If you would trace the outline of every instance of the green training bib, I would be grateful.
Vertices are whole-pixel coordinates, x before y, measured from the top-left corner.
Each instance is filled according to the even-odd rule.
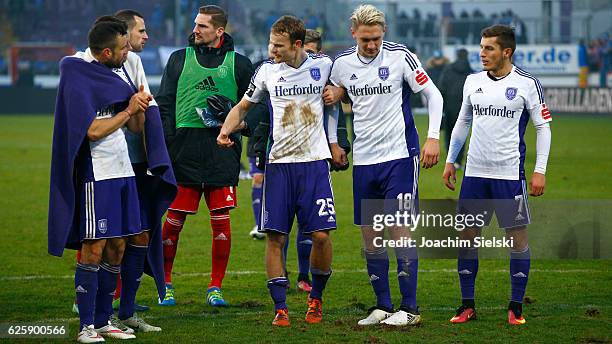
[[[176,100],[176,128],[186,127],[195,128],[206,128],[198,114],[198,109],[205,109],[207,106],[207,97],[216,94],[220,94],[236,102],[237,98],[237,84],[235,78],[234,71],[235,51],[230,51],[226,53],[223,63],[216,68],[205,68],[199,64],[193,47],[187,47],[184,66],[178,81]]]

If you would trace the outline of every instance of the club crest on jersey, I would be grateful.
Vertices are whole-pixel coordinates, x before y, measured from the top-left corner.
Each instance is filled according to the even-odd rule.
[[[319,68],[317,67],[310,69],[310,74],[313,80],[318,81],[321,79],[321,73]]]
[[[388,79],[390,73],[389,72],[389,68],[387,67],[379,67],[378,71],[378,75],[380,79],[384,81]]]
[[[508,100],[512,100],[516,97],[518,89],[513,87],[508,87],[507,89],[506,87],[505,95]]]
[[[218,68],[219,77],[224,78],[227,76],[228,72],[228,67],[223,65]]]

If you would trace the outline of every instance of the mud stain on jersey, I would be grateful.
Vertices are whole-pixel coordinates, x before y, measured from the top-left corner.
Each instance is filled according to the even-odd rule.
[[[309,103],[302,105],[301,110],[300,112],[303,124],[306,126],[311,127],[315,125],[316,121],[315,113],[313,111]]]
[[[281,121],[283,128],[287,130],[292,130],[288,127],[295,127],[296,123],[296,116],[295,111],[296,113],[297,105],[293,102],[291,102],[285,107],[283,115]]]
[[[279,143],[283,146],[274,154],[274,158],[276,159],[289,156],[302,157],[306,155],[307,137],[303,137],[303,133],[306,126],[312,126],[305,123],[303,107],[300,108],[301,119],[297,117],[298,107],[295,102],[291,102],[285,107],[281,121],[281,125],[288,134],[284,143]]]

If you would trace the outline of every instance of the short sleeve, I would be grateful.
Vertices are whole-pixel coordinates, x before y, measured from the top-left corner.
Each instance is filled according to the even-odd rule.
[[[270,65],[269,63],[262,63],[257,69],[252,77],[248,88],[244,95],[244,99],[248,100],[250,102],[254,103],[258,103],[267,95],[267,90],[265,81],[267,72]]]
[[[340,87],[344,87],[341,77],[342,73],[342,62],[337,60],[332,64],[331,69],[329,80],[334,86]]]

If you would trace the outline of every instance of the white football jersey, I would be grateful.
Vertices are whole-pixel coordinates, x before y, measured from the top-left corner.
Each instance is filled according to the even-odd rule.
[[[120,128],[111,133],[107,136],[95,142],[91,141],[89,142],[91,158],[91,162],[94,178],[97,181],[117,178],[134,176],[134,175],[128,151],[128,147],[123,130]],[[119,112],[112,105],[102,109],[97,109],[96,118],[101,119],[110,118],[114,116]],[[82,59],[89,63],[95,60],[89,48],[84,52],[77,52],[74,56]],[[130,86],[130,81],[123,68],[115,68],[111,70],[120,77],[125,82]]]
[[[472,119],[472,132],[468,150],[465,176],[512,180],[525,179],[524,165],[526,146],[524,140],[524,134],[530,117],[536,126],[551,121],[552,117],[544,101],[544,94],[539,80],[514,65],[512,71],[505,77],[498,79],[491,76],[485,71],[470,75],[466,79],[464,86],[462,111],[460,115],[466,115]]]
[[[277,64],[271,60],[263,63],[255,72],[244,98],[253,103],[259,102],[269,95],[269,106],[271,117],[271,130],[272,142],[268,156],[268,163],[285,163],[306,162],[327,159],[331,157],[326,135],[324,129],[324,105],[322,97],[323,89],[329,78],[332,62],[330,58],[324,55],[309,54],[306,60],[297,68],[292,67],[284,63]]]
[[[368,61],[358,54],[355,46],[336,56],[329,81],[335,85],[346,89],[352,103],[353,119],[355,138],[353,145],[353,159],[355,165],[370,165],[417,155],[420,151],[418,134],[413,119],[409,100],[410,94],[419,92],[432,83],[417,57],[404,46],[399,44],[383,41],[379,54],[373,59]]]
[[[128,57],[124,65],[124,67],[130,79],[136,88],[139,88],[142,84],[144,87],[144,91],[150,94],[152,94],[149,87],[140,57],[135,52],[128,52]],[[128,146],[130,159],[132,163],[137,163],[146,162],[146,155],[143,143],[142,135],[133,133],[125,127],[123,129]],[[157,106],[155,99],[154,99],[149,102],[149,106]]]

